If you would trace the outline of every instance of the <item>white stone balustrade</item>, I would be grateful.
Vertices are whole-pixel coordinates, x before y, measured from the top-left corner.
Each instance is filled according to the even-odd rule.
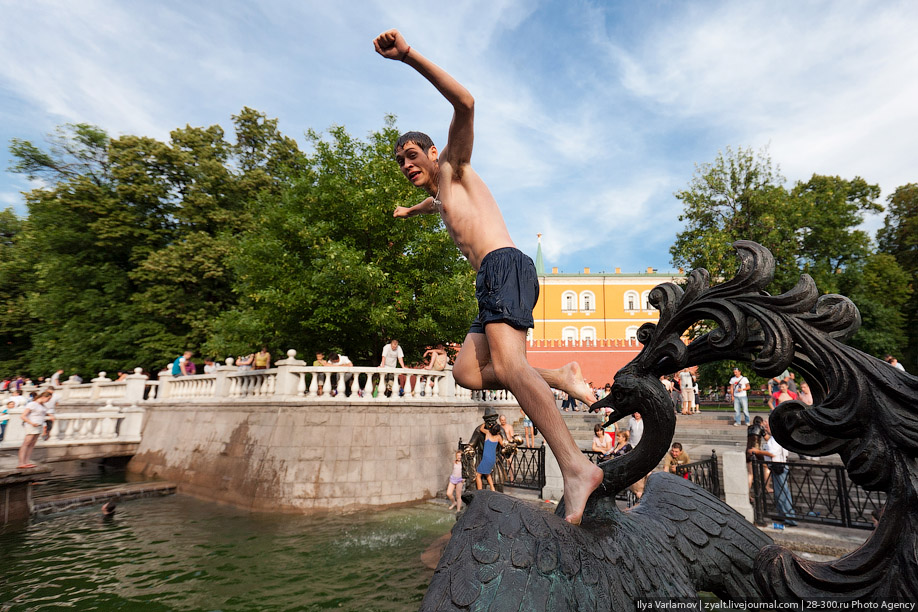
[[[65,446],[75,444],[85,444],[115,442],[140,443],[144,410],[135,405],[118,408],[110,400],[94,410],[58,412],[48,441],[39,439],[38,446]],[[21,417],[25,407],[10,410],[4,439],[0,444],[0,448],[18,448],[23,442],[26,430]]]
[[[516,399],[507,390],[471,391],[456,384],[451,371],[369,367],[313,367],[296,358],[296,350],[289,350],[286,359],[277,361],[272,369],[239,371],[230,358],[213,373],[187,376],[173,376],[168,373],[161,373],[158,381],[149,381],[139,367],[122,381],[111,381],[103,371],[90,383],[76,384],[69,380],[60,387],[60,400],[69,405],[93,404],[98,400],[112,401],[122,406],[154,401],[233,399],[261,399],[276,398],[341,401],[346,398],[353,401],[479,401],[503,405],[516,405]],[[0,402],[9,395],[0,393]]]

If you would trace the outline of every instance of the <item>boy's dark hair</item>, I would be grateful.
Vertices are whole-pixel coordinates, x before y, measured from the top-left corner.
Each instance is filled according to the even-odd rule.
[[[677,449],[681,451],[683,450],[681,443],[676,442],[674,443],[673,443],[671,448],[673,449]]]
[[[497,435],[501,433],[502,428],[499,423],[495,423],[489,430],[489,432],[493,435]]]
[[[409,143],[414,143],[426,153],[434,144],[431,138],[427,135],[421,132],[413,131],[409,131],[400,136],[393,149],[393,157],[397,154],[399,150]]]
[[[753,420],[753,424],[757,425],[761,425],[764,421],[764,419],[760,416],[755,416]]]

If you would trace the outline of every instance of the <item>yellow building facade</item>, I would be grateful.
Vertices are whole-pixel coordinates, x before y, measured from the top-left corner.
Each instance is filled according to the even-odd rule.
[[[649,304],[649,293],[657,284],[679,281],[682,275],[671,273],[659,273],[650,268],[642,273],[622,273],[619,267],[612,273],[592,273],[589,267],[578,273],[560,273],[557,268],[545,272],[540,244],[535,262],[539,278],[540,296],[533,313],[535,325],[527,337],[531,340],[580,341],[623,340],[634,339],[640,326],[647,322],[656,322],[660,313]]]

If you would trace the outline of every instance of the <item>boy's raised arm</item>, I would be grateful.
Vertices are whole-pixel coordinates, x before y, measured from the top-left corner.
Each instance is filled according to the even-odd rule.
[[[473,147],[474,99],[468,90],[441,68],[412,48],[397,30],[393,29],[379,35],[374,41],[375,50],[384,57],[406,63],[415,69],[431,83],[453,106],[454,112],[449,131],[447,147],[442,152],[446,162],[456,167],[469,163]]]

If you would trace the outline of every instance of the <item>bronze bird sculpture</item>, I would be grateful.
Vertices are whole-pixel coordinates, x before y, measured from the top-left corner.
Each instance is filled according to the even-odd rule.
[[[792,291],[773,297],[764,290],[774,275],[774,259],[767,249],[749,240],[734,243],[741,262],[735,278],[710,288],[706,270],[692,271],[683,287],[667,282],[651,291],[650,302],[661,311],[659,320],[638,330],[642,352],[616,374],[612,393],[600,402],[613,408],[612,421],[640,411],[645,421],[644,437],[632,452],[601,464],[605,479],[589,500],[581,527],[564,522],[563,500],[554,516],[497,493],[477,492],[457,523],[422,603],[422,610],[634,610],[639,597],[696,597],[697,590],[709,590],[724,599],[756,597],[794,602],[819,597],[866,600],[918,601],[918,379],[843,344],[861,324],[858,310],[846,297],[820,294],[807,274]],[[813,407],[794,400],[780,405],[770,418],[773,435],[784,448],[809,455],[841,454],[850,478],[866,489],[887,492],[887,505],[876,532],[861,548],[838,560],[822,563],[804,560],[777,546],[725,504],[694,484],[664,472],[650,475],[640,504],[628,512],[617,509],[613,496],[654,469],[667,450],[676,425],[672,405],[657,377],[689,366],[726,359],[746,361],[762,376],[772,377],[790,366],[804,375],[814,393]],[[686,330],[708,329],[688,344],[684,342]]]
[[[469,502],[465,515],[457,522],[420,609],[433,610],[635,610],[638,597],[697,598],[697,591],[711,591],[725,600],[760,596],[751,570],[758,551],[772,541],[719,499],[692,483],[667,472],[650,475],[640,505],[629,511],[618,510],[613,496],[654,470],[669,448],[676,425],[671,400],[658,378],[662,373],[676,370],[670,355],[675,348],[669,327],[642,326],[638,339],[645,345],[639,355],[616,374],[612,392],[598,404],[611,406],[613,422],[639,411],[645,422],[643,438],[631,452],[600,464],[605,479],[589,500],[580,527],[564,522],[563,499],[554,516],[506,496],[477,491]],[[680,331],[674,341],[684,349]]]

